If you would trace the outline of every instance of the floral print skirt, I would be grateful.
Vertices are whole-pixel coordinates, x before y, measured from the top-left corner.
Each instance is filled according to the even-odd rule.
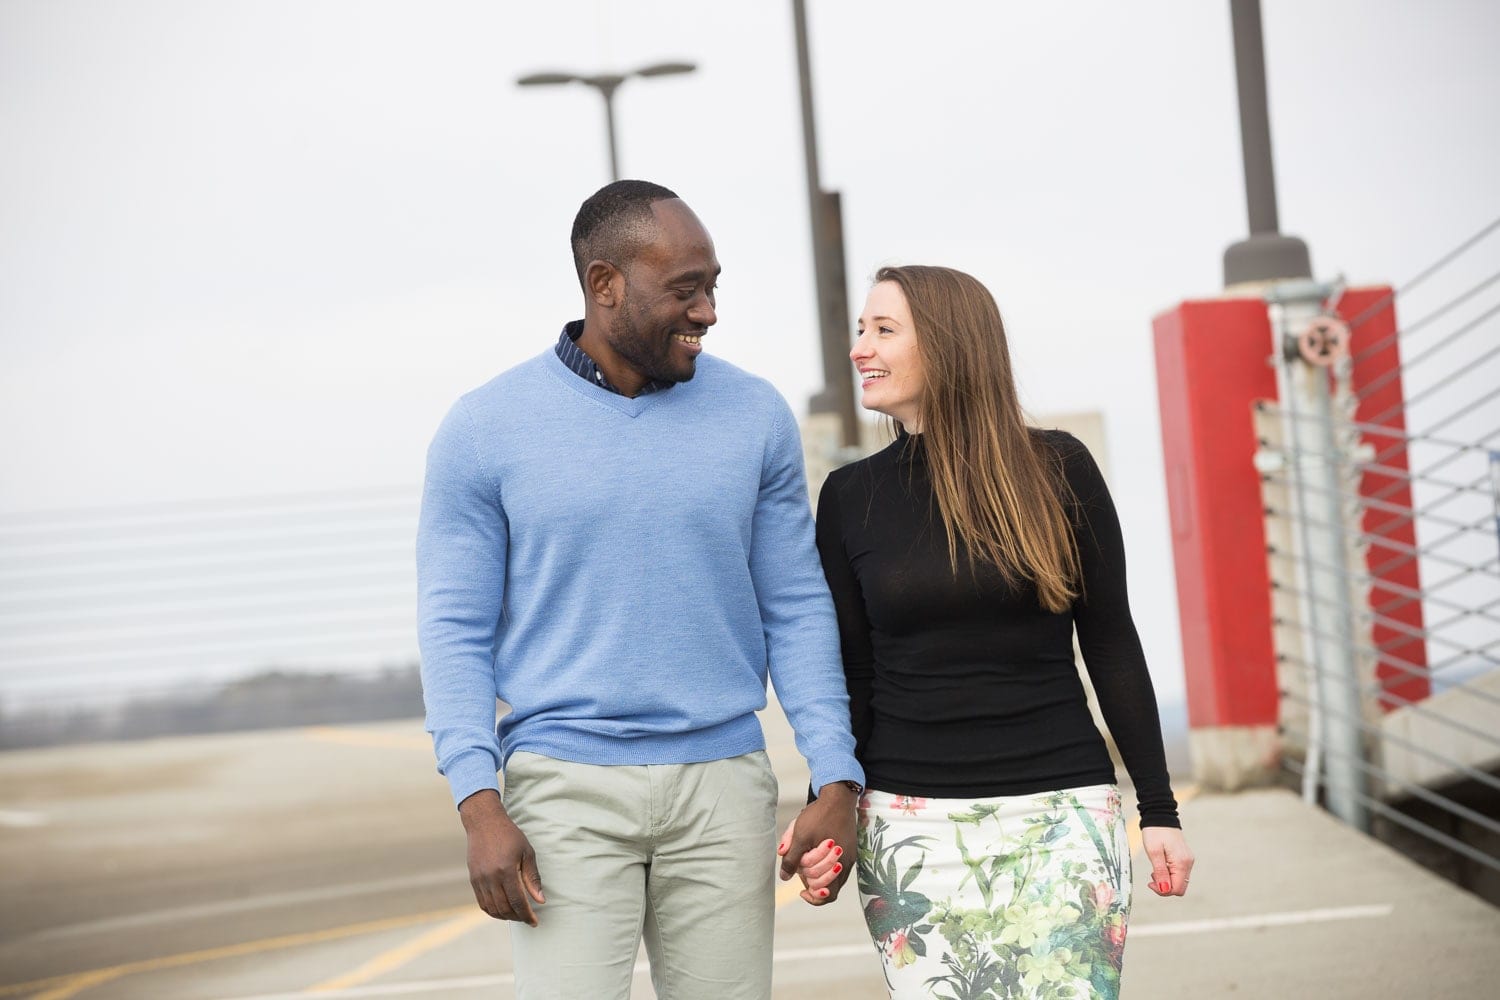
[[[858,885],[865,921],[880,953],[891,997],[951,1000],[1012,1000],[1016,998],[1117,998],[1130,903],[1131,861],[1119,793],[1115,785],[1097,785],[1038,794],[969,800],[924,798],[868,790],[859,803]]]

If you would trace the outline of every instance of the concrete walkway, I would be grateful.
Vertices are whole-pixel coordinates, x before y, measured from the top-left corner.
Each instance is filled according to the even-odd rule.
[[[1285,790],[1269,790],[1194,799],[1182,811],[1197,860],[1189,896],[1166,901],[1139,889],[1126,954],[1124,996],[1135,998],[1165,997],[1370,998],[1434,998],[1500,996],[1500,910],[1426,871],[1373,839],[1354,832]],[[1136,884],[1141,885],[1143,868],[1138,861]]]
[[[6,997],[305,1000],[346,997],[505,998],[513,995],[506,928],[476,913],[465,879],[462,836],[418,722],[196,737],[0,754],[0,1000]],[[1143,888],[1145,867],[1136,865],[1136,906],[1127,947],[1124,995],[1128,998],[1328,998],[1493,996],[1500,981],[1500,912],[1280,790],[1187,801],[1183,818],[1199,860],[1189,898],[1163,901]],[[784,893],[777,911],[776,996],[780,1000],[848,1000],[883,996],[882,979],[853,894],[817,910]],[[765,719],[771,754],[783,786],[783,817],[797,809],[807,778],[783,722],[773,710]],[[633,996],[652,996],[643,966]]]

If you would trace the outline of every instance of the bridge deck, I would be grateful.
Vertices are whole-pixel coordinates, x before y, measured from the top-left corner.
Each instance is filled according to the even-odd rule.
[[[418,722],[357,725],[0,753],[0,997],[185,998],[388,996],[466,998],[511,996],[506,931],[474,910],[464,874],[462,836]],[[1500,977],[1500,912],[1279,790],[1189,800],[1183,817],[1199,860],[1190,897],[1166,902],[1139,887],[1126,958],[1125,997],[1313,997],[1488,995]],[[880,976],[853,895],[819,911],[784,896],[778,911],[776,997],[837,1000],[883,996]],[[766,726],[789,816],[807,780],[783,722],[773,709]],[[652,995],[642,970],[635,996]]]

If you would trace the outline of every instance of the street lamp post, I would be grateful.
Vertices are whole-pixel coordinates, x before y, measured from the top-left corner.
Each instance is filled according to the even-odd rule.
[[[1309,247],[1298,237],[1280,234],[1271,146],[1260,0],[1230,0],[1249,228],[1249,237],[1227,247],[1223,258],[1225,287],[1239,284],[1311,277]]]
[[[838,420],[840,441],[845,449],[857,448],[860,440],[852,370],[847,355],[850,331],[841,204],[839,192],[823,190],[820,182],[809,47],[804,0],[792,1],[813,251],[814,276],[819,310],[819,332],[825,387],[808,401],[811,414],[829,413]]]
[[[595,88],[604,98],[611,177],[612,182],[620,179],[617,149],[613,99],[616,91],[625,80],[631,77],[651,77],[691,73],[697,68],[694,64],[682,62],[656,63],[621,74],[615,73],[589,75],[585,76],[563,71],[546,71],[529,74],[518,78],[517,85],[524,86],[554,85],[579,83]]]

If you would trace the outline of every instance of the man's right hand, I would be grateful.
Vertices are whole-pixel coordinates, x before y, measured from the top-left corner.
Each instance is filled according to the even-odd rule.
[[[459,805],[459,813],[467,834],[467,857],[471,883],[478,906],[496,919],[522,921],[534,927],[538,921],[531,901],[544,905],[545,901],[535,854],[526,837],[507,814],[496,791],[487,788],[470,796]]]

